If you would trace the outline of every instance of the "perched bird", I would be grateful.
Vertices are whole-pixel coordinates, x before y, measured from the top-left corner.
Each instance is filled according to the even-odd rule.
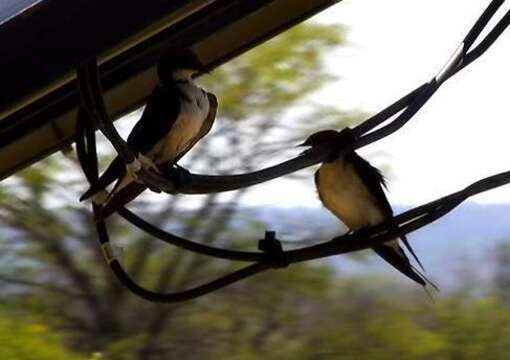
[[[386,186],[384,178],[380,171],[371,165],[354,151],[342,155],[334,152],[320,167],[315,174],[315,183],[319,197],[324,206],[353,231],[365,227],[378,224],[392,217],[393,212],[383,190]],[[413,266],[400,245],[399,240],[397,239],[372,248],[376,253],[402,273],[424,287],[428,284],[437,290],[437,287]],[[301,145],[314,147],[332,143],[342,145],[354,143],[354,136],[351,129],[346,128],[340,132],[333,130],[320,131],[312,135]],[[401,240],[421,267],[422,266],[405,236],[400,236]]]
[[[157,171],[163,170],[164,166],[171,167],[183,156],[203,137],[209,132],[215,119],[218,104],[215,95],[205,91],[194,83],[192,76],[204,70],[203,66],[191,51],[185,51],[180,53],[167,56],[158,63],[157,71],[160,82],[149,97],[142,115],[128,137],[127,143],[137,156],[137,165]],[[117,156],[100,177],[98,182],[90,187],[81,197],[80,201],[93,197],[94,201],[101,206],[97,220],[105,218],[132,200],[145,190],[146,186],[138,181],[136,173],[138,169],[126,166],[121,158]],[[116,180],[116,182],[110,194],[106,195],[105,188]]]

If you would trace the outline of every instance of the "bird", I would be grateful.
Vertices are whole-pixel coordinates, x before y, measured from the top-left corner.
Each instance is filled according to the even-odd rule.
[[[147,188],[138,178],[136,173],[141,167],[162,173],[170,166],[174,166],[198,141],[208,134],[215,120],[218,103],[216,96],[196,85],[192,77],[206,70],[196,55],[190,49],[179,52],[168,54],[161,59],[157,65],[158,84],[148,98],[147,102],[141,117],[135,125],[127,138],[127,143],[131,150],[135,152],[138,161],[125,165],[121,157],[117,155],[100,177],[98,181],[90,186],[88,190],[80,197],[80,202],[91,198],[100,207],[96,214],[96,221],[105,219],[142,193]],[[115,185],[109,194],[104,189],[115,181]]]
[[[329,157],[324,161],[316,172],[314,178],[319,198],[323,205],[352,231],[378,224],[393,217],[393,211],[388,201],[383,188],[387,188],[385,179],[380,171],[360,156],[353,150],[341,153],[337,150],[333,150]],[[438,287],[412,265],[397,238],[371,248],[382,258],[400,272],[426,289],[429,285],[438,292]],[[327,145],[338,148],[355,142],[355,136],[351,128],[346,127],[342,131],[330,130],[319,131],[309,136],[300,146],[308,146],[312,148]],[[403,235],[399,238],[422,269],[423,267],[406,237]]]

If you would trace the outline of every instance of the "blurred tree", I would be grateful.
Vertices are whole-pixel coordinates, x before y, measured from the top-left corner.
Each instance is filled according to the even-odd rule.
[[[14,318],[12,313],[8,315],[3,307],[0,310],[0,358],[6,360],[85,360],[85,357],[72,354],[63,347],[59,338],[46,326],[41,323],[37,323],[30,321],[20,322],[18,318]],[[93,357],[88,359],[93,360]]]
[[[85,205],[75,203],[79,193],[85,188],[81,174],[76,173],[76,160],[54,156],[24,171],[1,186],[0,221],[11,240],[4,245],[0,261],[4,264],[0,279],[6,298],[28,306],[30,310],[40,312],[53,328],[65,330],[73,347],[85,352],[103,351],[115,359],[136,359],[167,358],[160,349],[165,348],[162,338],[167,330],[182,335],[190,324],[181,324],[174,318],[194,305],[165,306],[148,304],[135,298],[119,286],[104,263],[95,241],[96,236],[89,211]],[[343,28],[307,23],[291,30],[218,69],[210,77],[203,80],[208,88],[215,92],[220,100],[219,116],[214,133],[186,158],[186,163],[211,172],[226,173],[248,171],[261,167],[291,142],[324,125],[338,127],[354,118],[331,109],[315,106],[308,101],[308,95],[325,85],[332,78],[323,65],[323,55],[343,42]],[[129,273],[145,285],[158,290],[185,288],[198,281],[203,282],[222,270],[230,269],[232,265],[206,259],[165,247],[114,218],[109,222],[115,238],[122,238],[120,244],[124,249],[123,261]],[[182,197],[170,197],[164,202],[138,201],[134,206],[148,215],[156,225],[177,228],[182,235],[204,243],[225,245],[234,242],[240,246],[254,246],[253,240],[260,236],[238,231],[228,232],[227,228],[239,207],[239,202],[248,190],[242,190],[230,194],[202,196],[196,212],[182,211]],[[304,109],[297,120],[286,115],[299,101]],[[283,287],[269,280],[265,292],[274,286],[273,292],[281,292]],[[261,330],[252,335],[263,340],[267,335]],[[274,319],[268,319],[266,326],[271,330]]]
[[[510,305],[510,243],[503,243],[497,246],[496,251],[491,252],[492,256],[496,266],[494,277],[494,283],[497,293],[501,300]]]
[[[96,242],[96,236],[89,209],[75,200],[86,186],[73,158],[54,156],[0,184],[0,221],[3,225],[0,258],[0,359],[75,359],[141,360],[178,358],[242,360],[261,359],[418,359],[507,359],[509,350],[510,310],[508,300],[508,248],[497,252],[499,267],[492,292],[499,296],[485,296],[482,291],[465,291],[448,295],[432,304],[418,288],[415,293],[382,279],[366,276],[340,278],[328,262],[297,265],[286,271],[271,271],[189,303],[164,306],[141,301],[120,287],[103,260]],[[212,76],[201,80],[220,97],[220,117],[215,126],[215,133],[203,142],[184,160],[195,169],[221,173],[248,171],[277,160],[288,144],[321,127],[341,127],[357,117],[311,103],[307,96],[331,79],[322,65],[322,55],[343,42],[342,29],[306,23],[216,70]],[[224,195],[201,196],[191,212],[185,198],[176,196],[155,203],[150,195],[132,205],[155,223],[203,243],[251,248],[264,229],[241,211],[240,201],[250,189]],[[206,259],[164,246],[113,217],[109,222],[114,240],[123,250],[121,257],[129,273],[145,285],[155,289],[180,289],[208,279],[220,272],[234,268],[235,264]],[[88,355],[79,357],[62,348],[61,341]],[[289,108],[300,108],[288,115]]]

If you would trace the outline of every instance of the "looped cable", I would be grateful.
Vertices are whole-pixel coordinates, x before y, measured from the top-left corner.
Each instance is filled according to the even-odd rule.
[[[129,290],[140,297],[153,302],[162,302],[169,303],[189,300],[219,289],[262,271],[271,268],[270,262],[264,260],[264,253],[246,253],[209,247],[183,239],[178,244],[189,250],[220,258],[223,252],[233,255],[226,258],[236,258],[233,260],[262,261],[233,272],[203,285],[184,291],[173,293],[159,293],[143,288],[129,277],[116,257],[111,245],[105,221],[97,221],[96,226],[98,238],[105,260],[120,282]],[[91,122],[88,118],[88,112],[81,108],[77,120],[77,128],[76,147],[78,158],[87,179],[92,184],[98,180],[97,156],[95,136]],[[130,220],[140,219],[126,209],[121,212]],[[92,204],[94,214],[99,210],[97,204]]]
[[[367,145],[393,133],[402,127],[417,113],[444,82],[482,55],[496,40],[510,24],[510,10],[504,15],[494,27],[479,43],[475,48],[470,49],[505,0],[493,0],[470,30],[461,45],[457,49],[453,58],[443,70],[429,82],[422,85],[357,126],[353,130],[359,139],[354,145],[345,146],[341,154]],[[139,176],[149,187],[159,189],[170,194],[200,194],[215,193],[236,190],[269,181],[319,163],[325,160],[333,149],[327,146],[314,149],[292,159],[270,167],[249,173],[235,175],[223,176],[191,174],[188,181],[178,184],[171,178],[164,177],[149,170],[141,169]],[[102,132],[109,140],[126,163],[131,163],[135,157],[125,142],[114,128],[106,110],[100,91],[100,85],[96,62],[93,59],[78,70],[87,81],[80,85],[81,90],[91,92],[87,95],[85,105],[91,107],[90,112]],[[379,129],[374,129],[398,113],[401,113],[388,124]]]
[[[266,233],[266,238],[259,244],[264,253],[246,253],[250,254],[258,254],[252,259],[257,262],[206,284],[179,293],[157,293],[144,288],[139,285],[130,278],[112,252],[108,251],[106,258],[112,271],[122,284],[136,295],[149,301],[170,303],[190,300],[222,288],[266,270],[285,267],[291,264],[367,249],[389,241],[425,226],[443,216],[471,196],[510,183],[510,170],[478,181],[460,191],[407,211],[392,218],[381,224],[361,229],[357,231],[333,238],[329,241],[295,250],[284,251],[271,232]],[[93,131],[87,130],[87,124],[83,124],[84,116],[78,118],[77,126],[78,134],[76,138],[78,157],[87,178],[92,182],[97,180],[93,173],[97,167],[97,156],[95,152],[95,141]],[[102,220],[95,223],[102,249],[109,247],[109,238],[106,226]],[[180,241],[173,244],[191,251],[204,254],[196,248],[186,247]],[[209,256],[225,258],[212,253],[208,253]],[[123,209],[121,215],[126,214]],[[92,205],[95,210],[97,205]]]
[[[138,285],[127,275],[111,248],[107,228],[103,221],[96,222],[99,241],[107,262],[120,282],[133,293],[149,301],[162,302],[175,302],[189,300],[209,293],[268,269],[286,267],[290,264],[371,248],[418,229],[442,217],[468,198],[482,192],[510,183],[510,170],[482,179],[459,191],[402,213],[380,224],[336,237],[326,242],[285,252],[273,232],[266,232],[266,237],[259,242],[259,249],[264,252],[241,252],[210,247],[181,238],[157,228],[125,209],[120,209],[119,214],[132,224],[158,238],[171,244],[199,254],[230,260],[251,261],[255,263],[203,285],[177,293],[159,293],[148,290]],[[450,62],[435,78],[419,87],[353,129],[356,140],[354,144],[347,144],[339,151],[346,152],[371,143],[396,131],[412,118],[436,91],[442,83],[483,54],[510,24],[510,10],[474,49],[469,50],[504,0],[493,0],[468,34]],[[98,170],[94,126],[98,126],[127,164],[136,158],[116,131],[104,105],[96,62],[93,58],[78,69],[77,73],[83,106],[79,112],[77,124],[76,147],[78,158],[88,181],[92,184],[98,181]],[[148,185],[155,184],[167,192],[172,193],[177,191],[188,194],[217,192],[234,190],[267,181],[324,161],[336,147],[332,146],[309,150],[295,158],[269,168],[246,174],[226,176],[212,176],[191,174],[189,183],[184,183],[177,186],[170,180],[142,169],[140,176]],[[393,121],[377,130],[371,131],[397,113],[400,113]],[[93,204],[93,212],[98,212],[98,206]]]

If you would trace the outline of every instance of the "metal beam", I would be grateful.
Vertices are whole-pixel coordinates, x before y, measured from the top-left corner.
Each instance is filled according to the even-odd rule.
[[[132,3],[123,1],[117,4],[115,21],[103,21],[92,18],[87,19],[88,28],[74,40],[69,39],[71,46],[67,47],[65,42],[60,43],[61,49],[49,54],[47,49],[19,52],[27,56],[16,63],[16,51],[11,52],[7,58],[0,58],[0,66],[7,65],[10,74],[2,86],[0,104],[0,180],[74,142],[75,117],[79,100],[73,70],[74,65],[92,53],[90,49],[99,48],[98,56],[106,103],[111,114],[117,118],[142,105],[156,83],[154,64],[163,52],[173,48],[192,47],[209,68],[214,68],[338,1],[334,0],[261,0],[239,1],[210,0],[206,1],[152,1],[147,3],[153,6],[149,9],[138,9],[138,14],[152,14],[152,20],[121,36],[106,45],[103,37],[112,38],[111,34],[105,34],[103,26],[117,27],[123,20],[126,9],[121,10],[121,4]],[[45,7],[40,4],[22,20],[14,18],[0,25],[0,41],[7,39],[7,33],[16,38],[16,29],[26,37],[27,30],[20,30],[19,26],[30,27],[28,21],[33,15],[37,18],[42,16],[38,11],[44,10],[46,15],[50,14],[48,7],[61,9],[66,4],[76,9],[71,13],[85,17],[86,10],[75,10],[84,3],[80,1],[45,0]],[[96,3],[98,9],[110,2],[86,0],[88,10],[91,3]],[[36,57],[37,74],[25,64]],[[165,3],[175,5],[158,13],[155,9]],[[93,30],[89,39],[86,33],[97,24],[102,31]],[[62,41],[61,37],[52,38],[44,37],[46,41]],[[65,58],[57,58],[55,63],[48,62],[60,53]],[[45,67],[49,68],[49,74],[42,71]],[[111,31],[118,35],[121,31],[116,29]],[[32,83],[29,75],[36,78]],[[128,5],[130,11],[137,11]],[[56,32],[66,29],[52,29]],[[50,26],[45,22],[36,23]]]

